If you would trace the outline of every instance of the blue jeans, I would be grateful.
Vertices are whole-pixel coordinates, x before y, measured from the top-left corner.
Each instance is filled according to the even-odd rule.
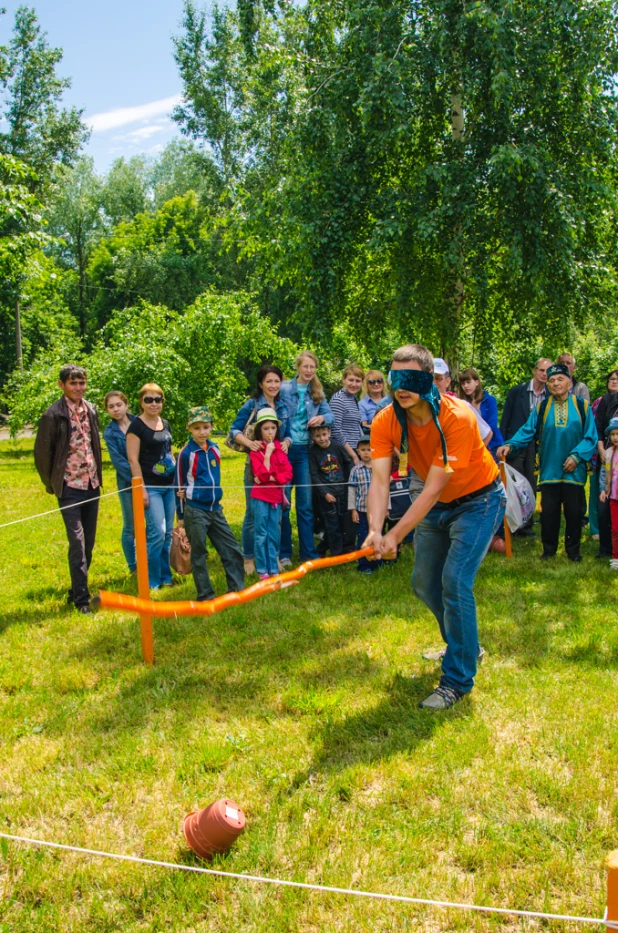
[[[251,467],[250,458],[247,454],[245,468],[243,478],[246,506],[245,515],[243,521],[241,535],[241,545],[243,558],[248,559],[254,559],[254,531],[253,508],[253,500],[251,497],[251,493],[254,482],[253,473]]]
[[[469,692],[474,684],[479,646],[476,607],[473,590],[476,574],[486,554],[491,541],[504,516],[506,497],[502,487],[498,487],[453,509],[438,503],[417,527],[415,567],[412,576],[412,585],[415,593],[436,616],[442,637],[448,648],[442,662],[442,683],[463,693]]]
[[[136,558],[134,532],[134,521],[132,499],[132,494],[130,490],[119,492],[119,494],[123,523],[121,535],[121,544],[126,561],[130,572],[136,571]]]
[[[253,513],[256,569],[258,574],[278,575],[278,558],[281,535],[281,522],[282,510],[281,505],[274,506],[267,502],[257,499],[252,499]]]
[[[359,512],[359,522],[356,526],[357,532],[356,548],[360,550],[369,533],[369,525],[367,512]],[[370,561],[365,557],[361,557],[357,563],[357,567],[358,571],[367,571],[374,572],[381,568],[383,564],[383,560]]]
[[[319,557],[314,545],[313,532],[313,512],[311,480],[309,465],[309,447],[292,444],[288,452],[288,457],[293,469],[293,480],[291,485],[286,488],[286,496],[290,499],[292,485],[296,486],[296,511],[299,540],[300,560],[304,561]],[[280,558],[292,558],[292,537],[289,508],[285,508],[282,517],[281,545]]]
[[[146,516],[146,531],[148,560],[149,582],[150,588],[157,588],[164,584],[172,582],[172,574],[170,566],[170,552],[175,510],[175,496],[174,489],[168,486],[148,487],[149,505],[145,512]]]

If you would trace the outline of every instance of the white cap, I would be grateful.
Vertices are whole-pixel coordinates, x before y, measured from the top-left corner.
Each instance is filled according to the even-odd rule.
[[[435,375],[449,375],[450,371],[448,366],[444,359],[440,358],[434,358],[433,362],[434,366],[433,370]]]

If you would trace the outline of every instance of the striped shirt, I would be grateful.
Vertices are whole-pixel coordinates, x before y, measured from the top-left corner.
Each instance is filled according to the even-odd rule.
[[[352,468],[348,481],[348,509],[355,509],[359,512],[367,512],[367,499],[372,473],[371,466],[361,462]]]
[[[333,440],[341,446],[348,444],[354,451],[363,432],[362,423],[362,417],[356,397],[343,388],[333,395],[330,401],[330,406],[334,416],[334,422],[332,430]]]

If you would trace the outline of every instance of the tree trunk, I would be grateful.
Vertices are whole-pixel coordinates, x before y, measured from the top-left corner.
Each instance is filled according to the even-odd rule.
[[[20,305],[19,298],[15,304],[15,318],[16,340],[16,355],[17,365],[22,372],[23,370],[22,336],[21,326]]]
[[[454,318],[453,323],[453,334],[452,345],[448,357],[453,379],[457,379],[459,370],[460,340],[461,321],[465,294],[463,278],[460,276],[454,283],[451,300]],[[451,93],[451,132],[453,141],[459,145],[463,157],[463,147],[465,142],[463,100],[461,88]],[[456,227],[455,234],[459,234],[460,228]],[[463,254],[460,261],[463,267]]]

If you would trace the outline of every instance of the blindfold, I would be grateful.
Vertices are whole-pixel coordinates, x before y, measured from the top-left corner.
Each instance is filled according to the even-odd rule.
[[[398,369],[389,371],[388,382],[394,392],[402,390],[411,392],[422,396],[430,393],[433,386],[433,374],[425,371],[414,369]]]

